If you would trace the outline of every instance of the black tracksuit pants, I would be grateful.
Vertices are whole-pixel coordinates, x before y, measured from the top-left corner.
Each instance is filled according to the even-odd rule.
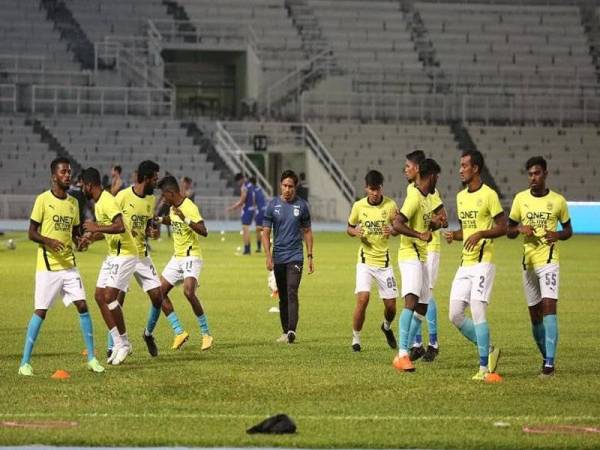
[[[303,262],[299,261],[274,265],[274,273],[279,294],[279,301],[280,317],[283,333],[290,331],[296,331],[299,313],[299,307],[298,292],[302,274]]]

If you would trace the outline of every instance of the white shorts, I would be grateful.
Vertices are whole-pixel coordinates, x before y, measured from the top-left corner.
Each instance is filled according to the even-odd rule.
[[[156,271],[152,261],[150,257],[140,257],[135,267],[134,276],[138,284],[145,293],[151,290],[156,288],[160,288],[161,285],[159,277]]]
[[[534,306],[540,302],[543,298],[558,299],[559,291],[559,264],[555,263],[551,263],[538,268],[528,268],[523,271],[523,285],[528,306]]]
[[[430,296],[429,280],[427,266],[426,262],[422,262],[418,260],[414,260],[412,261],[405,261],[399,262],[402,283],[401,294],[403,298],[410,294],[418,296],[418,303],[427,304]]]
[[[124,292],[127,292],[130,281],[139,260],[136,256],[107,256],[103,262],[97,281],[96,287],[101,288],[112,287]]]
[[[46,310],[50,308],[56,298],[59,294],[63,296],[63,302],[65,306],[69,306],[72,302],[80,300],[86,300],[85,292],[80,274],[77,267],[58,271],[36,271],[35,299],[35,309],[42,309]]]
[[[469,303],[473,300],[477,300],[489,303],[493,286],[495,275],[495,264],[482,262],[471,266],[461,266],[457,271],[452,284],[450,295],[450,301],[461,301]]]
[[[429,289],[433,290],[437,281],[439,270],[440,256],[440,252],[434,251],[428,251],[427,256],[427,268],[429,280]]]
[[[203,262],[200,258],[195,256],[183,257],[176,258],[178,257],[173,256],[164,269],[161,276],[173,286],[181,282],[186,278],[192,277],[198,281]]]
[[[358,263],[356,267],[356,283],[355,294],[362,292],[370,292],[371,290],[372,281],[375,280],[377,284],[379,295],[381,299],[396,299],[398,295],[397,285],[392,268],[391,267],[383,268],[373,267],[363,263]]]

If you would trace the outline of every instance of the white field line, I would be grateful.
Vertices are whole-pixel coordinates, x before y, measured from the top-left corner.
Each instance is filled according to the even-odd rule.
[[[536,421],[547,422],[584,421],[600,421],[600,416],[587,415],[571,416],[542,416],[538,415],[530,416],[449,416],[439,415],[433,416],[395,415],[305,415],[293,415],[294,420],[326,421],[334,421],[476,421],[480,422],[493,421],[504,421],[523,422]],[[70,413],[0,412],[0,418],[50,418],[54,419],[63,418],[122,418],[126,419],[161,418],[200,419],[230,420],[245,419],[259,419],[268,417],[268,415],[252,414],[217,414],[195,413],[76,413]]]

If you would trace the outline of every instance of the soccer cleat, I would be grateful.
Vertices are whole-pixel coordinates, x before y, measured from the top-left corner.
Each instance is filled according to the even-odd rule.
[[[426,352],[422,345],[418,345],[420,346],[413,346],[409,351],[409,357],[411,361],[415,361],[421,358]]]
[[[480,369],[472,378],[472,380],[479,381],[485,381],[485,379],[489,372],[485,371]]]
[[[498,374],[494,372],[494,373],[483,370],[480,369],[472,378],[472,380],[477,381],[482,381],[488,383],[497,383],[502,381],[502,377]]]
[[[189,334],[185,331],[184,332],[175,336],[171,349],[174,350],[179,350],[189,338]]]
[[[387,330],[384,327],[384,326],[382,322],[381,329],[381,330],[384,334],[386,338],[388,344],[390,348],[395,349],[397,348],[397,342],[395,337],[391,328]]]
[[[19,367],[18,374],[24,376],[33,376],[33,369],[31,365],[27,363],[25,363]]]
[[[492,346],[488,356],[488,366],[489,372],[496,372],[498,363],[500,356],[501,353],[500,348]]]
[[[97,373],[101,373],[105,371],[105,369],[99,362],[96,358],[93,358],[93,359],[87,362],[87,368],[91,371]]]
[[[108,348],[106,353],[107,359],[110,358],[113,352],[113,348]]]
[[[158,355],[158,351],[154,338],[150,333],[148,336],[144,330],[143,337],[144,341],[146,344],[149,353],[152,357],[156,357]]]
[[[539,373],[539,378],[542,379],[549,379],[553,378],[555,373],[555,369],[554,366],[546,366],[544,365],[540,374]]]
[[[294,331],[290,330],[287,334],[287,340],[288,344],[292,344],[295,342],[296,336],[296,335]]]
[[[354,352],[360,352],[361,350],[361,344],[357,342],[355,343],[353,343],[351,347]]]
[[[112,362],[114,359],[116,355],[116,351],[118,347],[114,347],[107,350],[107,364],[112,364]]]
[[[276,339],[276,342],[281,343],[287,343],[288,341],[288,337],[286,333],[283,333],[280,337]]]
[[[428,347],[424,354],[422,358],[424,362],[433,362],[437,356],[439,352],[439,347],[435,347],[431,345],[428,345]]]
[[[124,362],[128,355],[132,353],[132,347],[130,343],[128,344],[116,347],[113,350],[113,354],[114,356],[111,362],[112,365],[119,365]]]
[[[408,355],[401,357],[398,355],[394,358],[393,362],[393,366],[397,371],[402,372],[414,372],[415,368],[413,364]]]
[[[214,338],[210,335],[203,335],[202,339],[202,343],[201,350],[204,351],[210,349],[213,345]]]

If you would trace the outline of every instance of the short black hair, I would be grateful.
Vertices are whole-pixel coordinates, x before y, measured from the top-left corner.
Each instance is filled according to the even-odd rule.
[[[51,173],[54,174],[60,164],[66,164],[70,165],[71,163],[69,159],[65,157],[58,157],[51,161],[50,167]]]
[[[101,177],[99,171],[93,167],[89,167],[91,168],[84,169],[81,175],[82,181],[87,184],[91,184],[95,186],[101,186]]]
[[[366,174],[365,179],[365,185],[369,187],[379,187],[383,185],[384,179],[382,173],[376,170],[371,170]]]
[[[140,183],[144,181],[145,179],[153,177],[155,173],[159,172],[160,168],[158,164],[153,161],[149,160],[144,160],[138,165],[137,172],[137,182]]]
[[[251,183],[256,185],[257,181],[256,177],[253,176],[249,178],[249,180]]]
[[[412,162],[415,164],[419,164],[424,160],[426,159],[425,154],[422,150],[416,150],[407,154],[406,157],[407,160]]]
[[[439,165],[435,160],[430,158],[425,158],[419,165],[419,176],[422,178],[432,174],[438,174],[442,171]]]
[[[284,170],[281,175],[280,179],[281,183],[284,179],[289,178],[291,178],[294,182],[295,186],[299,185],[298,184],[298,177],[296,173],[292,170],[291,170],[287,169],[289,170]]]
[[[243,179],[244,179],[244,177],[242,173],[237,173],[234,177],[234,181],[239,181]]]
[[[479,173],[481,174],[484,168],[485,163],[484,162],[484,158],[481,152],[475,149],[471,149],[473,150],[466,150],[462,152],[461,157],[465,157],[469,156],[471,164],[479,167]]]
[[[176,178],[172,176],[169,175],[164,177],[158,182],[158,186],[162,191],[179,192],[179,186]]]
[[[122,167],[119,165],[114,165],[113,168],[113,170],[117,171],[120,175],[122,172]]]
[[[545,172],[547,169],[547,163],[545,159],[541,156],[535,156],[528,159],[525,165],[527,170],[536,165],[539,165]]]

